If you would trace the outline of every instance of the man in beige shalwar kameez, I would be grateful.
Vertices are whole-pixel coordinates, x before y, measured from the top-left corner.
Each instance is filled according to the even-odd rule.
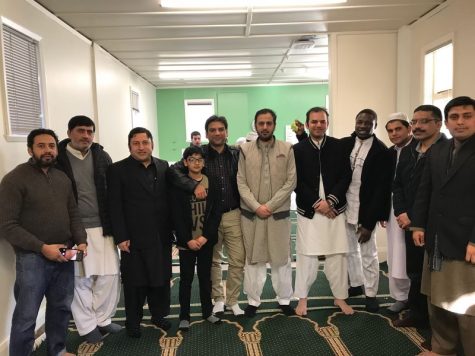
[[[246,255],[244,290],[248,298],[248,305],[244,314],[249,317],[254,317],[261,302],[260,298],[267,275],[267,263],[269,263],[272,271],[272,283],[281,310],[287,315],[293,315],[295,310],[289,305],[293,293],[292,286],[292,275],[290,255],[290,196],[296,185],[296,176],[294,154],[291,144],[277,140],[273,135],[276,123],[276,115],[271,109],[262,109],[256,113],[254,122],[258,136],[257,141],[242,144],[237,177],[238,188],[241,198],[241,219]]]

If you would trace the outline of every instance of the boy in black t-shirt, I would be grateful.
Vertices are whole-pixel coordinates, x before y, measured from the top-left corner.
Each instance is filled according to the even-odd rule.
[[[200,147],[193,146],[185,149],[183,156],[184,165],[188,168],[189,177],[201,183],[207,191],[207,197],[203,200],[197,199],[194,194],[190,194],[178,188],[173,187],[172,204],[174,222],[180,261],[180,284],[179,288],[180,318],[179,330],[189,330],[190,320],[190,299],[192,283],[196,264],[197,270],[203,318],[214,324],[220,323],[221,319],[212,314],[211,287],[211,270],[213,247],[217,241],[217,232],[221,217],[221,213],[217,209],[217,195],[216,186],[202,171],[204,164],[203,152]]]

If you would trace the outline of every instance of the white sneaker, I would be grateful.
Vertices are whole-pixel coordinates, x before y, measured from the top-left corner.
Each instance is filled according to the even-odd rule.
[[[222,301],[216,301],[213,308],[213,314],[224,313],[224,302]]]
[[[229,307],[228,305],[228,309],[232,309],[231,310],[235,316],[245,315],[244,314],[244,312],[240,307],[238,303],[237,303]]]

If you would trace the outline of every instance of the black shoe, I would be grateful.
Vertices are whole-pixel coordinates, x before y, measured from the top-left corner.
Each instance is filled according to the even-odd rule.
[[[136,327],[132,328],[126,327],[126,332],[128,337],[135,338],[140,338],[141,336],[141,332],[140,327]]]
[[[295,310],[289,305],[280,305],[279,303],[279,307],[286,316],[290,316],[295,315]]]
[[[432,351],[431,340],[429,339],[424,341],[420,344],[424,349],[431,351]]]
[[[364,286],[358,286],[356,287],[349,287],[348,292],[348,297],[352,297],[359,296],[364,294],[363,287]]]
[[[427,328],[430,326],[429,325],[428,321],[421,320],[420,318],[417,318],[412,315],[410,315],[402,319],[399,319],[393,320],[393,325],[396,327],[408,327],[423,328]]]
[[[170,329],[170,328],[172,325],[170,321],[162,317],[161,317],[157,319],[151,319],[151,323],[159,328],[160,328],[166,331],[166,330]]]
[[[249,305],[245,308],[244,313],[245,317],[251,318],[256,316],[256,314],[258,307],[250,305]]]
[[[376,298],[377,297],[370,297],[366,296],[366,298],[365,305],[366,305],[365,309],[366,311],[374,313],[378,311],[379,309],[379,303]]]

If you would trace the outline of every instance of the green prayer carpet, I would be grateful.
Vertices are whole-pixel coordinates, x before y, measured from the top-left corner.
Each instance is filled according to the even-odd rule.
[[[141,339],[128,338],[124,329],[118,334],[108,335],[102,342],[93,345],[85,343],[78,334],[71,320],[67,342],[67,351],[83,356],[137,355],[190,356],[224,355],[228,356],[357,355],[366,356],[371,355],[416,355],[424,350],[419,344],[429,336],[429,331],[412,328],[396,328],[392,326],[391,318],[398,317],[387,312],[386,307],[394,302],[389,296],[387,266],[384,262],[380,267],[380,283],[377,297],[381,307],[378,313],[369,313],[364,311],[364,296],[347,299],[348,303],[357,311],[352,315],[345,315],[334,306],[329,285],[326,279],[321,265],[316,281],[310,290],[308,304],[308,313],[306,317],[293,316],[287,317],[280,313],[270,281],[270,273],[265,285],[262,297],[263,301],[255,318],[236,317],[227,311],[220,325],[214,325],[201,319],[201,313],[198,290],[198,281],[195,277],[192,291],[191,326],[188,332],[178,331],[179,315],[178,295],[179,274],[173,274],[171,293],[172,306],[169,318],[173,326],[166,332],[150,324],[150,314],[145,306]],[[124,326],[125,318],[122,298],[113,321]],[[46,355],[44,341],[33,355]],[[242,310],[247,305],[245,296],[242,292],[239,300]],[[295,234],[295,226],[292,227],[292,238]],[[291,305],[296,306],[297,301],[293,301]],[[295,268],[293,278],[295,282]]]

